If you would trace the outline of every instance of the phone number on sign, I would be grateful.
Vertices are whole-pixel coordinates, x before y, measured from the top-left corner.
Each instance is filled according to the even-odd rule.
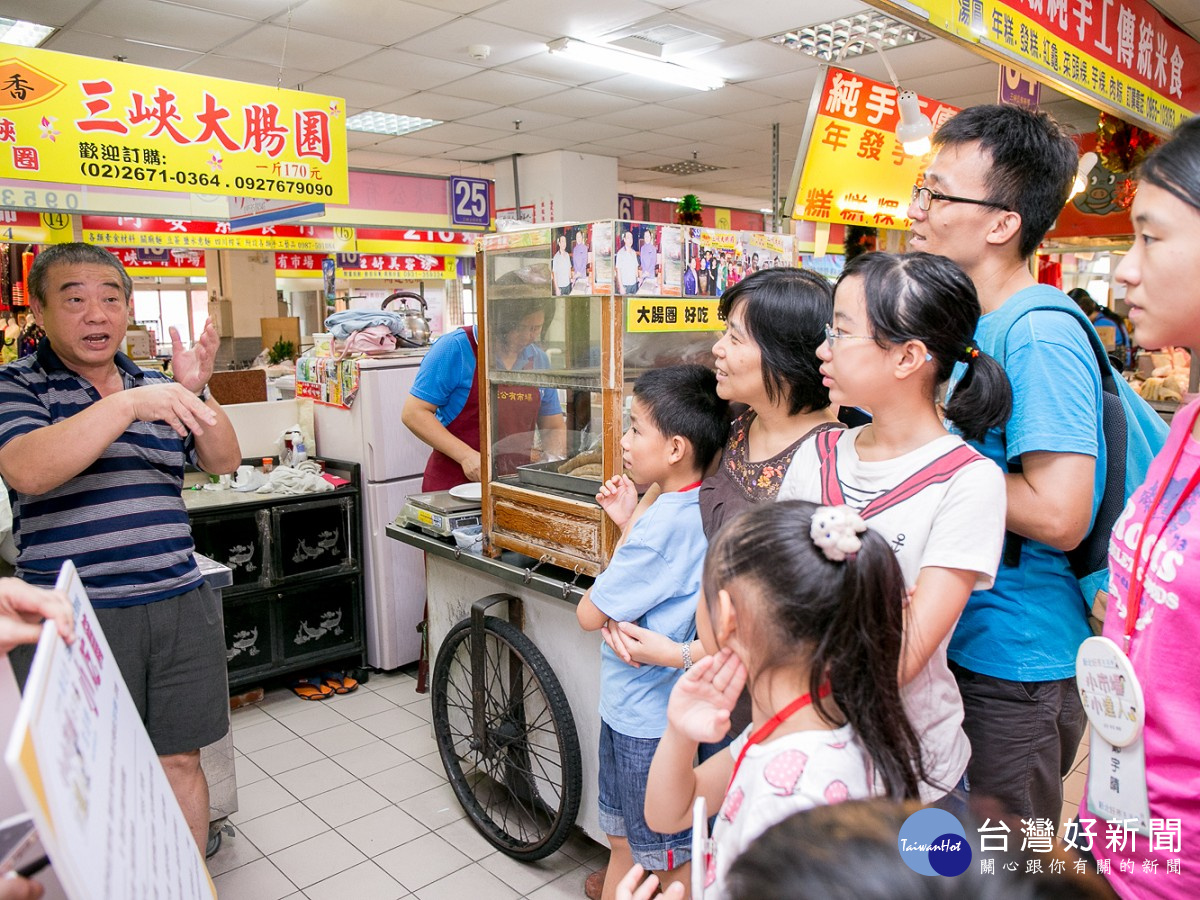
[[[101,178],[132,182],[157,182],[165,184],[172,182],[185,187],[221,187],[221,175],[200,172],[182,171],[169,172],[165,169],[125,164],[84,162],[79,166],[83,175],[90,178]],[[238,190],[316,196],[332,196],[333,185],[317,182],[284,180],[280,179],[236,176],[232,182]]]
[[[332,184],[318,182],[288,180],[273,178],[235,176],[234,181],[234,186],[239,189],[253,192],[261,196],[262,192],[281,193],[315,196],[332,196],[333,192]]]

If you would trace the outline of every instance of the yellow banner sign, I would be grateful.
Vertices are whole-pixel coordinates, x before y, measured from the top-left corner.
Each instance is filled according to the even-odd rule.
[[[0,210],[0,243],[19,243],[42,244],[70,242],[72,238],[72,225],[70,217],[63,214],[10,210]]]
[[[1126,120],[1165,134],[1200,108],[1200,43],[1161,13],[1147,0],[966,0],[871,0],[872,5],[922,10],[931,25],[1035,73],[1047,83],[1094,99]]]
[[[235,195],[344,204],[349,201],[344,106],[342,99],[15,46],[4,45],[0,53],[0,178],[178,192]]]
[[[626,332],[632,333],[715,331],[723,330],[724,322],[718,317],[719,299],[640,299],[630,296],[626,301]]]
[[[912,188],[925,166],[925,158],[907,153],[894,134],[899,121],[898,88],[849,71],[829,68],[821,92],[814,96],[815,113],[810,114],[810,132],[792,215],[796,219],[907,230],[911,223],[906,215]],[[917,97],[923,111],[930,117],[935,129],[957,112],[958,108],[923,97]]]

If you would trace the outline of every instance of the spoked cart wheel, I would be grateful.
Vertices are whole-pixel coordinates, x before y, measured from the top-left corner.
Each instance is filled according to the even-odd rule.
[[[545,858],[561,846],[575,821],[581,798],[582,765],[576,728],[564,692],[545,657],[525,634],[508,621],[482,614],[488,606],[504,601],[519,602],[515,597],[497,593],[474,603],[471,617],[456,624],[447,635],[436,657],[432,688],[434,733],[443,765],[456,796],[480,832],[493,845],[515,859],[527,861]]]

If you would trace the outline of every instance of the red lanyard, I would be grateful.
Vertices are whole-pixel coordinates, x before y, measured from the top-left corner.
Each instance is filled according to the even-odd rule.
[[[732,785],[745,756],[750,747],[767,739],[782,723],[805,707],[812,703],[811,691],[799,697],[780,710],[763,725],[750,735],[741,749],[736,759],[726,793]],[[823,699],[829,696],[832,689],[830,683],[826,682],[821,687],[818,693],[819,698]]]
[[[1158,542],[1167,531],[1170,521],[1179,510],[1184,502],[1200,484],[1200,465],[1193,473],[1166,516],[1143,561],[1142,554],[1143,545],[1155,513],[1162,501],[1185,449],[1200,412],[1200,404],[1197,404],[1187,431],[1182,437],[1169,469],[1164,474],[1146,515],[1133,558],[1130,587],[1126,602],[1127,610],[1124,629],[1124,651],[1128,654],[1134,629],[1139,614],[1146,573]]]
[[[696,489],[702,485],[702,481],[697,481],[693,483],[680,488],[679,488],[677,492],[685,492],[694,489]]]

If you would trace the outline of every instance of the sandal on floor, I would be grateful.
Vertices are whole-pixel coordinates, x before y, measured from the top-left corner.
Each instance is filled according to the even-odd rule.
[[[359,682],[348,674],[336,672],[327,672],[322,676],[324,684],[338,694],[346,694],[358,689]]]
[[[315,701],[327,699],[334,694],[334,689],[323,683],[318,679],[314,678],[299,681],[291,685],[292,690],[300,699]]]

